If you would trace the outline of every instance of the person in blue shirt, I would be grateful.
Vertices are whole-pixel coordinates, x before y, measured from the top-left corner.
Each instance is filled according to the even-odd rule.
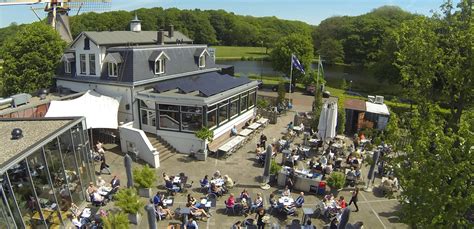
[[[301,208],[304,203],[304,192],[302,192],[301,191],[300,196],[298,196],[294,203],[295,206],[299,208],[300,206]]]
[[[165,187],[170,190],[173,190],[174,192],[178,192],[180,191],[180,187],[179,187],[175,185],[173,185],[173,183],[169,180],[167,181],[165,181]]]
[[[198,229],[198,225],[196,221],[195,221],[191,216],[186,223],[184,225],[184,229]]]
[[[162,205],[163,198],[164,196],[158,192],[157,192],[155,196],[153,198],[153,203],[155,206],[156,207],[160,205]]]
[[[237,133],[237,129],[235,125],[234,125],[232,129],[231,130],[231,136],[235,136],[239,133]]]

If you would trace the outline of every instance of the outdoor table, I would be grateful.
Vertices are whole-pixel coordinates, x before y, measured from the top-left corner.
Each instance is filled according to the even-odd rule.
[[[164,200],[163,201],[163,205],[166,206],[172,206],[173,204],[173,199],[166,199]]]
[[[113,189],[111,188],[105,187],[102,187],[98,188],[97,192],[102,196],[104,196],[108,195],[108,193]]]
[[[294,126],[293,129],[295,131],[299,132],[303,129],[299,126]]]
[[[264,117],[260,118],[261,119],[257,120],[257,123],[259,123],[265,126],[266,125],[268,124],[269,120],[270,119],[262,118]]]
[[[220,178],[216,178],[218,179],[214,179],[209,182],[212,183],[216,185],[217,186],[223,186],[224,184],[224,179]]]
[[[173,179],[173,183],[179,184],[181,181],[180,177],[179,176],[175,176]]]
[[[245,129],[241,131],[238,135],[246,137],[250,135],[253,131],[252,129]]]
[[[278,202],[281,204],[285,205],[283,206],[288,206],[294,203],[294,202],[293,198],[285,196],[284,196],[280,198],[279,198]]]
[[[314,212],[315,211],[311,208],[303,208],[303,215],[302,222],[304,223],[308,222],[307,221],[311,216]]]
[[[252,123],[251,125],[246,128],[250,129],[255,130],[259,128],[262,124],[258,123]]]
[[[236,136],[226,143],[220,147],[219,148],[218,150],[224,152],[224,153],[228,153],[233,150],[241,144],[245,139],[245,137],[241,136]]]

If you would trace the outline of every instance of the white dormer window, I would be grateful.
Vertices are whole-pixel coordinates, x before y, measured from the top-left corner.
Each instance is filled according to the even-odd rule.
[[[104,59],[104,62],[107,63],[107,69],[109,78],[110,77],[118,77],[118,67],[120,63],[123,63],[123,60],[120,53],[108,53]]]
[[[161,74],[165,73],[166,59],[164,58],[159,58],[161,59],[157,59],[155,62],[154,70],[155,74]]]
[[[109,77],[117,77],[118,75],[118,70],[117,65],[116,63],[108,62],[108,73]]]
[[[162,51],[154,51],[149,58],[149,60],[151,63],[153,67],[153,71],[155,75],[161,75],[166,73],[166,62],[171,59],[166,54],[166,53]]]
[[[71,73],[71,62],[67,61],[64,61],[64,67],[65,73]]]
[[[199,66],[200,68],[204,68],[206,65],[206,55],[201,55],[199,58]]]

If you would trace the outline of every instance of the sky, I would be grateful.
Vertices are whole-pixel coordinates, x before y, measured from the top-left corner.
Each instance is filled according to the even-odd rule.
[[[297,20],[303,21],[313,25],[317,25],[323,20],[329,17],[346,15],[353,16],[363,14],[384,5],[396,5],[407,11],[420,14],[431,15],[432,10],[438,11],[439,7],[443,2],[443,0],[112,0],[112,5],[111,10],[126,10],[128,11],[140,8],[148,8],[157,7],[170,8],[175,7],[181,9],[194,9],[198,8],[203,10],[210,9],[223,9],[241,15],[264,16],[275,16],[282,19]],[[38,20],[34,13],[30,10],[30,6],[0,6],[0,27],[4,27],[14,22],[19,24],[32,22]],[[41,10],[36,10],[40,17],[46,17],[45,13]],[[43,5],[36,5],[35,8],[41,8]],[[5,0],[10,2],[15,0]]]

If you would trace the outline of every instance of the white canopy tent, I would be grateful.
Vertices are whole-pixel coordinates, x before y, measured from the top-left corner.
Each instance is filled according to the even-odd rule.
[[[118,110],[121,98],[121,97],[114,98],[100,94],[94,91],[89,90],[85,94],[78,98],[72,100],[62,101],[51,101],[48,111],[44,117],[67,117],[82,116],[86,117],[87,127],[88,129],[93,128],[101,128],[118,129]]]
[[[336,136],[337,114],[337,103],[333,102],[325,102],[322,107],[318,125],[318,133],[319,135],[322,139],[333,138]]]

